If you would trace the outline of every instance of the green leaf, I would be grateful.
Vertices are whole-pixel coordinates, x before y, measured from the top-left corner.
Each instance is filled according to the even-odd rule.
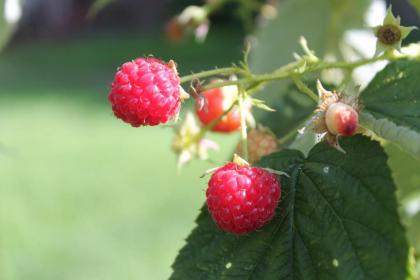
[[[180,252],[173,266],[174,272],[170,279],[349,279],[404,279],[407,275],[408,247],[397,212],[397,204],[394,192],[395,188],[386,163],[387,157],[380,145],[361,136],[344,139],[341,144],[348,154],[343,154],[322,143],[315,146],[306,159],[301,152],[294,150],[286,150],[270,155],[260,162],[261,166],[284,171],[290,174],[290,178],[281,177],[282,191],[282,199],[274,219],[261,230],[245,236],[236,236],[219,231],[204,207],[197,220],[197,226],[188,238],[185,246]]]
[[[387,143],[385,146],[385,150],[389,158],[388,162],[391,169],[394,180],[397,187],[397,196],[399,201],[402,220],[407,231],[407,236],[411,246],[415,248],[417,252],[420,252],[420,212],[416,209],[420,203],[420,173],[419,175],[420,160],[414,158],[397,147],[393,144]]]
[[[420,212],[419,212],[412,217],[411,217],[408,223],[408,229],[407,234],[410,241],[410,245],[411,243],[415,248],[418,253],[420,249],[420,237],[419,239],[420,233]]]
[[[420,196],[420,175],[419,171],[420,165],[420,160],[415,158],[411,156],[394,145],[388,142],[385,146],[385,150],[389,158],[388,163],[392,171],[392,175],[395,183],[397,187],[397,194],[399,199],[403,204],[405,200],[410,200],[411,198],[416,196]]]
[[[400,61],[389,64],[385,69],[378,73],[365,90],[361,94],[361,100],[363,108],[361,116],[361,124],[381,137],[394,143],[404,150],[417,157],[420,157],[420,85],[419,81],[420,73],[420,61]]]

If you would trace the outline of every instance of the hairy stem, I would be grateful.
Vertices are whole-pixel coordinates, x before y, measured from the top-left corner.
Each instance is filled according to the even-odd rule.
[[[271,73],[263,74],[251,74],[243,69],[238,67],[234,67],[222,68],[206,71],[200,73],[188,75],[181,78],[181,82],[184,83],[196,79],[218,75],[224,75],[239,74],[243,76],[241,79],[210,84],[203,87],[203,90],[207,90],[230,85],[258,84],[261,85],[264,83],[275,80],[280,80],[293,77],[300,77],[308,73],[317,72],[328,69],[346,69],[351,71],[361,66],[384,60],[394,61],[407,58],[407,55],[395,55],[392,53],[384,53],[383,55],[368,59],[362,59],[351,62],[345,62],[341,61],[335,62],[328,62],[322,61],[314,62],[313,60],[301,59],[295,62],[290,63],[284,66],[279,68]]]
[[[241,131],[242,151],[242,155],[245,160],[248,161],[248,148],[247,133],[246,114],[247,114],[245,104],[245,92],[241,89],[240,88],[239,95],[239,105],[240,115]]]
[[[304,93],[309,97],[316,103],[318,103],[318,95],[311,90],[298,76],[292,76],[292,78],[298,89]]]
[[[205,71],[198,73],[188,75],[181,78],[180,81],[182,83],[188,82],[192,80],[197,79],[213,76],[220,75],[227,75],[238,74],[243,72],[243,70],[237,67],[227,67],[225,68],[221,68]]]
[[[206,126],[201,129],[200,133],[196,136],[198,140],[202,139],[208,131],[212,129],[219,121],[231,111],[232,111],[234,107],[238,105],[239,101],[238,100],[234,102],[233,102],[231,106],[215,119],[212,121]]]

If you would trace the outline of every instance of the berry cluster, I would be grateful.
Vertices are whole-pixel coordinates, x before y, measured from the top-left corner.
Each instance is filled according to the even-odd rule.
[[[281,185],[272,170],[251,166],[237,155],[233,161],[219,168],[212,174],[206,194],[208,210],[220,229],[236,234],[244,234],[260,228],[273,218],[281,196]],[[167,63],[154,58],[140,58],[123,64],[116,74],[108,98],[115,116],[135,127],[148,125],[152,126],[165,123],[178,116],[182,100],[188,96],[183,90],[174,62]],[[251,104],[265,108],[260,102],[239,94],[237,85],[215,86],[214,82],[223,84],[224,80],[214,80],[209,83],[210,88],[202,87],[200,81],[193,89],[192,95],[195,99],[195,113],[201,125],[197,123],[192,113],[186,114],[184,121],[177,127],[173,149],[179,156],[179,165],[194,158],[206,159],[208,150],[218,148],[217,144],[203,137],[207,130],[223,133],[231,133],[239,130],[244,124],[245,119],[253,119],[251,113]],[[336,93],[325,90],[318,82],[319,99],[320,101],[313,120],[313,130],[323,135],[329,143],[338,147],[338,136],[350,136],[356,133],[358,126],[358,114],[357,103],[346,100]],[[279,149],[277,138],[268,129],[259,127],[250,130],[245,136],[247,141],[243,142],[245,132],[242,128],[242,141],[238,144],[237,153],[247,152],[250,161],[254,162]]]

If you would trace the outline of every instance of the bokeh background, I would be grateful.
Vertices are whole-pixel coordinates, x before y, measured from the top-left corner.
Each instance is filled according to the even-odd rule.
[[[202,4],[198,1],[119,0],[98,11],[95,16],[88,17],[93,1],[79,0],[28,0],[10,15],[21,18],[12,31],[0,25],[0,38],[4,39],[9,31],[14,33],[0,55],[0,280],[31,279],[38,280],[59,279],[166,279],[171,273],[170,265],[194,224],[194,220],[204,200],[206,180],[198,178],[205,170],[226,160],[238,139],[237,134],[228,137],[212,136],[221,143],[221,150],[213,155],[214,163],[194,162],[177,173],[175,156],[171,153],[172,127],[133,128],[114,118],[107,102],[107,94],[115,71],[120,64],[135,57],[152,54],[165,60],[174,59],[177,63],[181,74],[227,65],[240,60],[246,27],[235,16],[235,11],[228,10],[213,16],[211,30],[205,43],[200,45],[191,38],[175,44],[166,39],[164,33],[165,22],[189,4]],[[398,0],[394,4],[395,8],[410,21],[419,20],[406,3]],[[13,4],[16,0],[0,0],[0,5]]]
[[[166,279],[171,272],[170,265],[194,224],[194,220],[204,200],[206,180],[198,177],[213,165],[207,162],[192,163],[177,173],[175,155],[171,153],[172,127],[133,128],[114,118],[107,100],[109,87],[118,66],[134,57],[152,54],[165,60],[173,59],[179,63],[179,71],[183,74],[228,64],[241,58],[243,32],[241,25],[225,16],[216,20],[205,44],[197,44],[192,37],[176,45],[165,38],[164,27],[167,20],[193,1],[117,1],[100,11],[95,18],[85,19],[92,1],[60,0],[26,0],[22,10],[22,17],[11,40],[0,55],[0,280],[30,279],[34,280],[61,279]],[[213,154],[216,162],[223,163],[238,138],[234,135],[223,139],[220,152]]]

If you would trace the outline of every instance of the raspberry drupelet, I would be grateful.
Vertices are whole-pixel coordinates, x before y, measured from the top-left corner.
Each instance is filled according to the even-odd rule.
[[[236,234],[245,234],[260,228],[272,219],[279,202],[281,194],[281,187],[276,176],[262,168],[239,165],[235,163],[228,163],[214,172],[208,184],[208,188],[206,193],[208,209],[212,217],[220,229],[229,232]]]
[[[180,80],[173,62],[165,63],[158,59],[152,58],[137,58],[136,60],[123,64],[117,72],[114,79],[108,99],[112,105],[112,109],[116,117],[135,127],[147,125],[153,126],[167,122],[178,115],[181,103],[181,93]]]

